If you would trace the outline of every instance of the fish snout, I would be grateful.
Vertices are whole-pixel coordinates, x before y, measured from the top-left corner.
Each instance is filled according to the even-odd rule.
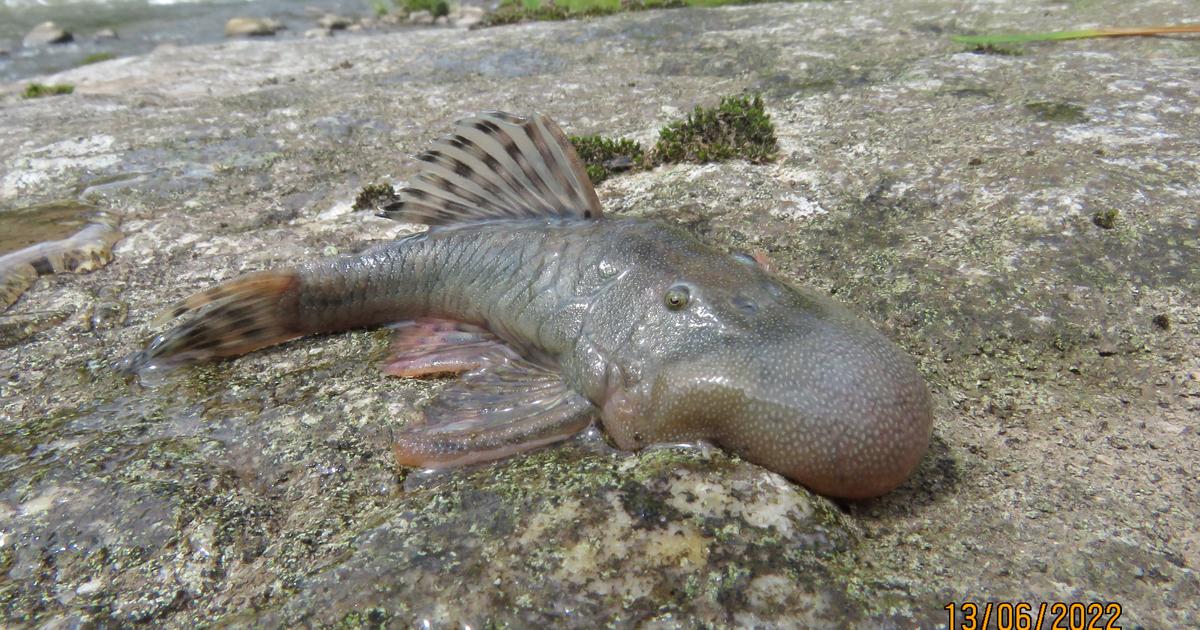
[[[722,445],[751,461],[776,471],[819,493],[836,497],[858,499],[882,495],[902,483],[913,472],[928,448],[932,425],[932,402],[926,383],[906,354],[872,328],[856,323],[849,328],[829,325],[768,346],[740,349],[744,367],[735,385],[745,392],[738,414],[727,419],[718,438]]]

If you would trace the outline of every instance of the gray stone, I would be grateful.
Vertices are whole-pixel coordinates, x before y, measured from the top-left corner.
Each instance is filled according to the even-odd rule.
[[[73,98],[25,101],[20,83],[0,87],[0,213],[74,195],[125,216],[113,262],[91,274],[42,277],[5,314],[15,331],[0,349],[0,626],[382,626],[635,627],[935,627],[946,622],[946,603],[975,601],[1120,601],[1119,627],[1179,628],[1200,626],[1196,473],[1200,468],[1200,311],[1200,224],[1194,39],[1165,37],[1072,41],[1025,46],[1018,55],[977,54],[949,40],[951,32],[1054,31],[1072,24],[1171,24],[1192,5],[1181,0],[973,3],[899,0],[886,3],[804,3],[636,12],[606,18],[475,30],[419,29],[316,40],[253,40],[174,48],[42,78],[79,86]],[[664,124],[742,90],[763,93],[781,144],[777,162],[672,165],[610,177],[598,193],[612,216],[648,216],[681,224],[722,248],[767,251],[782,276],[836,293],[914,355],[937,400],[933,448],[909,483],[874,502],[838,505],[718,450],[665,449],[615,454],[597,436],[432,479],[393,465],[390,437],[442,384],[380,377],[376,365],[389,343],[386,329],[317,337],[141,382],[125,382],[106,366],[160,332],[154,316],[190,293],[237,274],[368,247],[412,230],[350,207],[364,185],[410,179],[416,154],[464,113],[498,108],[545,112],[571,132],[652,141]],[[1120,210],[1112,230],[1093,224],[1096,211]]]
[[[353,20],[347,17],[330,14],[325,14],[317,20],[317,24],[322,28],[330,30],[342,30],[347,28],[353,24]]]
[[[406,24],[409,16],[407,11],[402,9],[397,9],[396,11],[379,16],[374,20],[378,25],[393,26]]]
[[[274,19],[253,17],[235,17],[229,19],[225,26],[224,33],[226,37],[268,36],[272,36],[284,27],[281,23]]]
[[[431,12],[427,10],[420,10],[412,12],[408,16],[408,21],[410,24],[423,25],[430,25],[434,23],[434,18]]]
[[[106,28],[96,31],[93,35],[93,39],[99,41],[119,39],[119,37],[116,31],[110,28]]]
[[[29,31],[23,39],[23,46],[29,48],[42,47],[55,44],[61,44],[71,42],[74,38],[72,34],[58,26],[54,22],[48,21],[39,24]]]
[[[453,25],[462,28],[469,28],[482,21],[485,14],[484,10],[479,7],[465,6],[459,8],[449,16],[450,22]]]

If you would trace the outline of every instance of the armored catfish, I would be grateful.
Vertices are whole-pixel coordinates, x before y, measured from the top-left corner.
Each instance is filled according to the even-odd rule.
[[[861,499],[886,493],[908,478],[927,449],[932,423],[931,399],[924,381],[906,355],[866,323],[822,294],[789,285],[751,256],[726,254],[678,228],[649,220],[607,217],[571,144],[554,122],[543,116],[520,117],[498,112],[465,119],[420,156],[424,169],[382,214],[395,220],[429,225],[426,231],[348,256],[247,275],[189,297],[167,314],[187,319],[123,361],[122,369],[130,372],[239,355],[303,336],[385,324],[397,326],[384,373],[397,376],[459,375],[424,412],[424,421],[404,428],[393,446],[402,465],[437,468],[495,459],[567,438],[598,418],[616,446],[630,451],[655,443],[707,440],[827,496]]]

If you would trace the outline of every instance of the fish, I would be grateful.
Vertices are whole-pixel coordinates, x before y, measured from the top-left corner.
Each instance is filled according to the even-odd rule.
[[[0,256],[0,313],[13,305],[39,276],[60,273],[87,273],[105,266],[112,258],[112,248],[123,236],[119,229],[119,217],[105,212],[97,212],[87,225],[68,238],[38,243]]]
[[[649,219],[611,216],[605,212],[569,139],[547,116],[488,112],[465,119],[418,156],[420,172],[380,214],[390,219],[429,226],[426,230],[352,254],[244,275],[186,298],[164,314],[181,322],[120,362],[119,370],[131,373],[233,357],[304,336],[386,325],[396,328],[381,372],[398,378],[453,377],[421,415],[396,433],[393,446],[398,463],[406,467],[447,468],[500,459],[569,438],[598,421],[613,444],[628,452],[663,443],[708,442],[830,498],[863,499],[885,494],[904,482],[924,458],[934,419],[928,386],[908,355],[868,323],[824,294],[788,283],[760,254],[731,253],[699,240],[681,227]]]

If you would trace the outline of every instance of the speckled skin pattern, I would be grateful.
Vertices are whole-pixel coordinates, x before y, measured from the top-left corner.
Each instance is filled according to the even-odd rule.
[[[283,301],[294,305],[296,332],[333,331],[417,317],[442,317],[484,326],[538,364],[561,372],[566,384],[597,407],[607,433],[624,450],[656,443],[707,440],[828,496],[860,498],[882,495],[905,480],[926,451],[932,426],[931,401],[925,383],[907,356],[877,331],[826,297],[790,286],[746,256],[731,256],[697,241],[683,230],[642,219],[607,219],[596,221],[499,221],[431,231],[369,250],[362,255],[315,262],[297,267],[295,293]]]

